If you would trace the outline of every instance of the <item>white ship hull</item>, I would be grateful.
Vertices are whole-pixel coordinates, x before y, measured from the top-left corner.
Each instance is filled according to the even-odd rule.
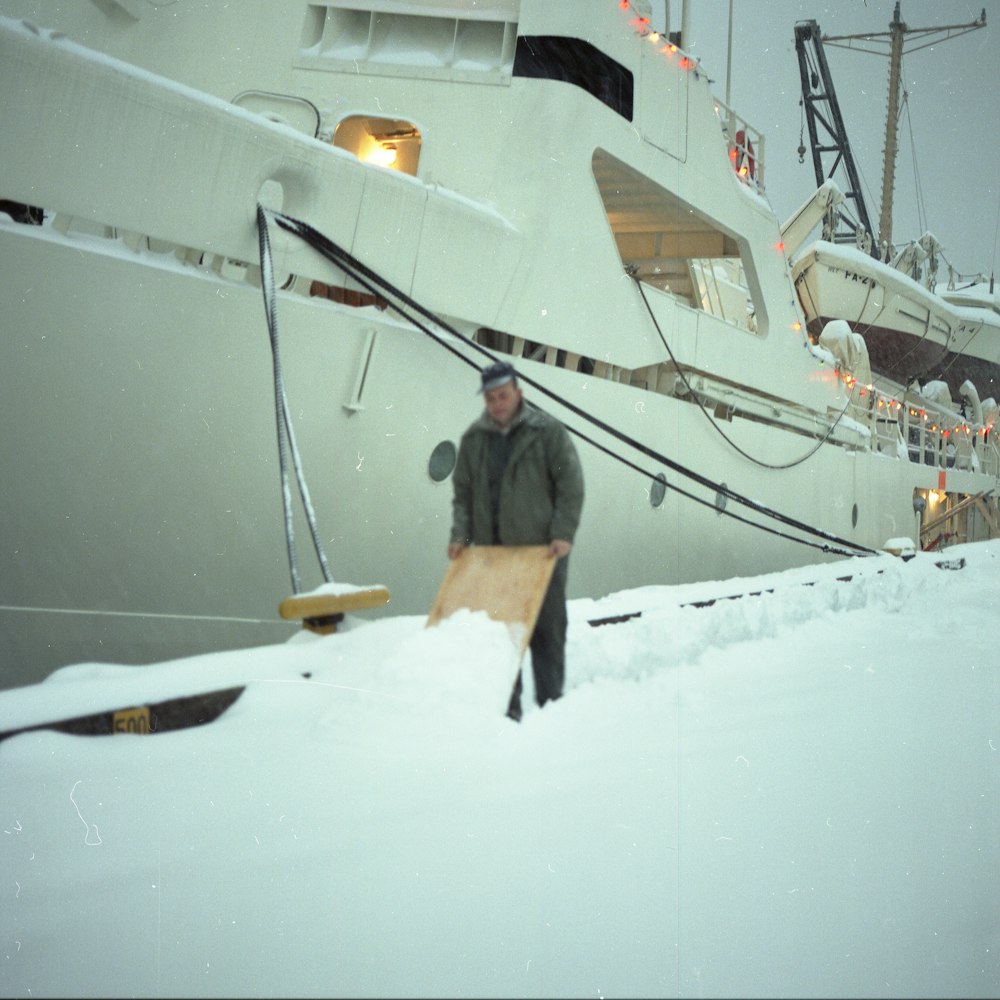
[[[3,102],[4,199],[45,210],[45,226],[0,222],[0,266],[7,304],[0,407],[5,424],[0,605],[4,683],[27,683],[63,663],[90,660],[143,663],[210,649],[284,640],[296,629],[275,613],[290,586],[279,475],[272,366],[257,266],[257,204],[313,225],[451,326],[443,346],[392,311],[361,304],[366,293],[314,250],[272,226],[282,363],[289,406],[326,556],[338,581],[389,588],[391,613],[426,613],[445,571],[452,485],[429,474],[434,449],[457,438],[478,411],[475,343],[516,361],[529,397],[593,441],[580,440],[588,494],[570,569],[570,595],[598,597],[624,588],[756,574],[919,536],[913,498],[940,487],[953,497],[987,494],[998,482],[993,442],[974,438],[975,460],[917,462],[879,436],[880,423],[828,355],[809,344],[771,210],[733,171],[707,81],[614,4],[539,3],[329,5],[349,29],[368,17],[369,45],[351,68],[323,59],[323,25],[260,3],[243,12],[146,9],[110,2],[84,6],[57,28],[108,53],[103,56],[10,18],[0,21],[0,86],[19,100]],[[516,37],[564,38],[565,25],[633,75],[632,120],[577,85],[511,70]],[[411,176],[368,165],[329,141],[338,124],[360,114],[413,123],[421,138],[420,165]],[[430,67],[413,40],[430,38],[450,19],[457,37],[494,41],[497,57]],[[324,582],[298,509],[296,535],[304,589]],[[371,40],[384,22],[409,32],[394,62],[381,59]],[[268,44],[234,70],[212,52],[263,40]],[[828,534],[825,538],[766,516],[771,510]],[[239,102],[250,90],[265,95],[259,114]],[[735,261],[749,277],[744,287],[725,279]],[[33,6],[2,0],[0,13],[20,14]],[[735,510],[771,533],[728,517]],[[320,282],[342,303],[314,294]],[[658,503],[656,474],[669,486]]]

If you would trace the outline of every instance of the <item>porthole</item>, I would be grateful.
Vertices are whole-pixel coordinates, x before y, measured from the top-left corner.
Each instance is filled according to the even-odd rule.
[[[721,483],[715,497],[715,504],[717,511],[721,513],[725,510],[727,504],[728,496],[727,492],[728,488],[725,483]]]
[[[650,493],[650,503],[653,508],[658,508],[663,502],[667,488],[667,481],[664,473],[658,473],[651,484]]]
[[[439,443],[432,451],[428,464],[428,473],[431,479],[436,482],[441,482],[449,476],[455,467],[457,455],[456,446],[450,441],[446,440]]]
[[[858,523],[859,513],[857,504],[855,503],[852,508],[852,527],[856,528]]]

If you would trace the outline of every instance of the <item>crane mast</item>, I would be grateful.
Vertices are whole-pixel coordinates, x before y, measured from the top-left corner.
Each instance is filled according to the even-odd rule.
[[[800,72],[802,103],[807,124],[817,187],[842,170],[847,178],[844,203],[839,207],[827,238],[836,243],[855,242],[876,257],[886,256],[891,248],[895,166],[898,144],[898,125],[902,88],[902,58],[909,40],[914,41],[913,51],[986,26],[985,7],[978,19],[969,23],[926,28],[911,28],[901,19],[901,3],[897,0],[888,32],[823,37],[816,20],[798,22],[794,29],[796,50]],[[860,184],[859,176],[826,57],[824,45],[833,45],[883,55],[887,54],[877,48],[867,48],[865,44],[888,45],[889,75],[879,228],[876,241]],[[800,162],[806,150],[799,146]]]

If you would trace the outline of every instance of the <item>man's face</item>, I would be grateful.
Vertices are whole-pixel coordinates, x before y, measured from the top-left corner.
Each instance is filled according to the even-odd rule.
[[[494,422],[501,428],[505,428],[509,426],[521,404],[522,396],[522,390],[514,387],[513,380],[493,389],[487,390],[484,394],[486,408]]]

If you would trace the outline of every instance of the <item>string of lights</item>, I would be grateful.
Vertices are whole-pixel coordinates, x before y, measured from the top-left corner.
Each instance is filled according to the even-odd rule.
[[[884,392],[871,383],[860,383],[859,397],[863,399],[871,395],[875,408],[896,415],[906,406],[908,410],[907,416],[918,419],[926,424],[926,431],[947,437],[963,434],[967,436],[977,435],[986,438],[992,431],[996,419],[990,420],[974,430],[967,421],[947,426],[923,408],[916,408]],[[680,68],[693,70],[698,78],[698,64],[683,53],[680,48],[661,33],[653,28],[649,17],[642,13],[631,0],[615,0],[619,9],[630,15],[628,23],[639,36],[660,47],[659,51],[671,59],[677,58],[677,64]],[[744,177],[751,171],[752,154],[747,155],[742,163],[738,146],[734,145],[728,152],[738,174]],[[848,390],[852,391],[859,386],[858,380],[849,372],[843,370],[838,367],[838,373]],[[802,324],[794,323],[793,331],[801,332]],[[779,245],[776,249],[783,251],[783,246]]]

